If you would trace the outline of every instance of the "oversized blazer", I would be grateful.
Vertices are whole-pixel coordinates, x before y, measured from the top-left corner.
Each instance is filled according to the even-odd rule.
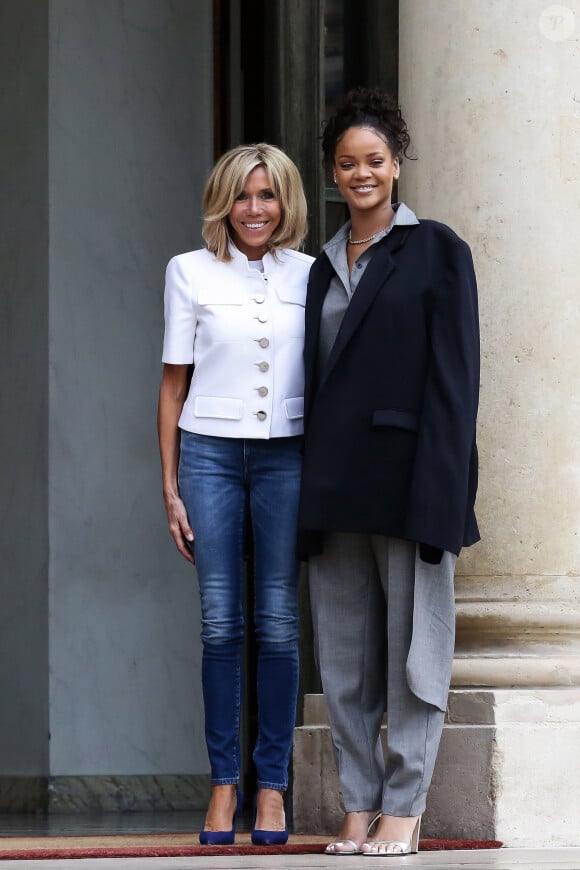
[[[414,226],[396,226],[378,243],[348,307],[324,370],[317,370],[321,310],[334,270],[325,252],[317,258],[310,272],[305,313],[305,433],[298,552],[302,558],[321,551],[324,531],[372,533],[400,537],[454,553],[480,539],[474,509],[477,484],[476,422],[479,381],[479,337],[476,281],[470,249],[447,225],[424,219]]]

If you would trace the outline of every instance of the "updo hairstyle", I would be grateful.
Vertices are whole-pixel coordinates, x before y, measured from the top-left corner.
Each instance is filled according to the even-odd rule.
[[[393,156],[402,162],[403,158],[416,159],[408,154],[411,142],[410,135],[398,104],[392,96],[377,88],[355,87],[340,102],[324,126],[322,138],[322,145],[325,166],[332,168],[338,143],[347,130],[353,127],[364,127],[372,129],[388,144]]]

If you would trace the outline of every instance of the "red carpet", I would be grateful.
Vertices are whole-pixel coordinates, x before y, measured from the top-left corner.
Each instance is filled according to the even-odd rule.
[[[184,834],[129,835],[69,837],[0,837],[0,860],[22,860],[129,857],[189,857],[205,855],[219,856],[293,854],[321,854],[330,838],[310,835],[291,835],[288,845],[281,847],[256,847],[251,844],[249,834],[238,833],[236,845],[217,847],[200,846],[197,842],[197,833]],[[502,843],[496,841],[437,839],[425,839],[420,840],[420,849],[424,851],[462,849],[488,849],[501,847]]]

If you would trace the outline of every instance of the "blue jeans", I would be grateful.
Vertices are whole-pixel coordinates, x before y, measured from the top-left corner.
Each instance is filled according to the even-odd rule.
[[[241,660],[244,637],[243,570],[244,520],[248,503],[254,538],[254,625],[257,643],[258,737],[253,755],[259,788],[287,789],[288,767],[293,740],[298,684],[298,594],[299,568],[295,553],[301,458],[301,437],[294,437],[265,440],[213,437],[182,431],[179,473],[179,487],[195,537],[194,548],[201,598],[203,658],[202,681],[205,709],[205,733],[213,784],[238,784],[240,773],[239,733],[241,697]]]

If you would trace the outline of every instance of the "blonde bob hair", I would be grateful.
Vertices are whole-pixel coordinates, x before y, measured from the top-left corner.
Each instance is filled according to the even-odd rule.
[[[300,174],[292,160],[277,147],[264,143],[259,143],[233,148],[220,157],[209,176],[202,200],[204,215],[202,234],[208,249],[220,260],[226,262],[232,259],[229,251],[230,237],[228,216],[237,197],[241,194],[250,173],[259,166],[264,167],[269,177],[273,191],[281,206],[281,220],[268,242],[268,251],[275,255],[276,250],[285,248],[298,249],[307,233],[307,206]]]

